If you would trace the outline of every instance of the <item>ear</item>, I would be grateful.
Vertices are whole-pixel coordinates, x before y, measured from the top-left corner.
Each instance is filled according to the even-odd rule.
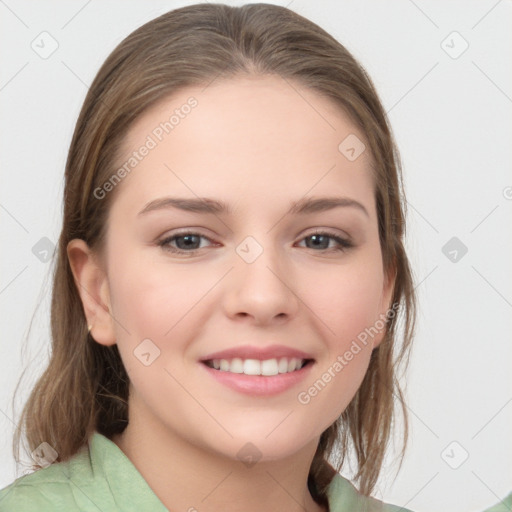
[[[103,345],[112,345],[116,343],[113,318],[111,312],[109,285],[106,273],[101,267],[95,255],[84,240],[74,239],[67,244],[67,253],[70,265],[85,313],[88,325],[92,326],[90,333],[94,340]]]
[[[393,296],[396,279],[396,265],[391,265],[388,272],[384,272],[384,281],[380,304],[379,316],[376,322],[378,321],[386,323],[382,330],[379,329],[379,334],[373,338],[373,348],[377,348],[385,337],[387,330],[387,323],[389,318],[391,318],[397,314],[397,309],[391,304]]]

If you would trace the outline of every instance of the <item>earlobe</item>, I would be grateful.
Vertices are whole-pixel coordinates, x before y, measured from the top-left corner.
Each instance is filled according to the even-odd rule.
[[[77,290],[81,299],[86,318],[86,323],[92,327],[90,333],[94,340],[103,345],[113,345],[116,341],[111,309],[108,279],[106,273],[99,264],[96,257],[84,240],[75,239],[68,242],[67,253],[69,262],[74,278]]]

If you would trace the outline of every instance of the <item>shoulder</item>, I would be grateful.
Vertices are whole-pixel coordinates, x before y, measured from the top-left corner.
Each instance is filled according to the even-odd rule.
[[[0,490],[0,511],[5,512],[25,512],[67,510],[71,512],[79,509],[74,506],[75,502],[69,477],[71,461],[54,464],[18,478],[8,486]]]
[[[69,460],[53,464],[28,475],[22,476],[0,491],[0,511],[5,512],[73,512],[106,512],[132,510],[152,510],[152,512],[163,512],[167,510],[132,463],[115,443],[100,433],[94,432],[87,443]]]
[[[346,479],[337,473],[333,478],[330,484],[327,492],[328,496],[330,512],[413,512],[406,508],[384,503],[374,498],[360,494],[354,486]]]
[[[20,477],[6,487],[0,490],[0,511],[5,512],[30,512],[63,511],[70,512],[90,510],[97,510],[95,506],[83,506],[84,501],[94,502],[87,496],[93,497],[97,490],[98,477],[101,471],[95,471],[102,468],[95,468],[90,456],[89,444],[86,444],[72,457],[66,461],[52,464],[29,474]]]
[[[485,510],[484,512],[509,512],[512,508],[512,492],[497,504]]]

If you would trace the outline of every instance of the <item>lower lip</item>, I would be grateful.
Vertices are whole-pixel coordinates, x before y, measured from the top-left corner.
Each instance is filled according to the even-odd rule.
[[[299,384],[309,373],[314,363],[310,362],[299,370],[288,373],[279,374],[274,376],[263,376],[259,375],[253,376],[244,374],[230,373],[232,372],[218,370],[211,368],[203,363],[199,363],[211,376],[219,382],[236,391],[242,393],[249,395],[262,396],[269,396],[278,394],[290,389]]]

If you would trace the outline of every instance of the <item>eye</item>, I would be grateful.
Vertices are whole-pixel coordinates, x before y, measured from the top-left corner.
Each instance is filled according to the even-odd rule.
[[[177,234],[165,238],[157,243],[161,247],[165,250],[174,253],[193,253],[202,248],[201,243],[201,239],[211,241],[210,239],[197,233],[189,232]],[[176,246],[170,245],[175,242]]]
[[[213,243],[211,239],[198,233],[190,232],[183,232],[165,238],[158,242],[157,245],[172,253],[193,255],[197,251],[205,247],[201,243],[201,239]],[[310,249],[318,249],[318,252],[329,252],[344,251],[354,246],[349,240],[345,239],[334,233],[323,231],[319,231],[304,237],[301,241],[306,241],[306,247]],[[335,246],[330,246],[333,241]]]
[[[349,240],[343,238],[336,234],[324,231],[321,231],[310,234],[301,240],[306,241],[307,248],[320,249],[327,252],[336,251],[344,251],[354,246]],[[334,241],[335,243],[334,247],[329,247],[330,241]],[[307,244],[307,240],[311,240],[311,243]]]

